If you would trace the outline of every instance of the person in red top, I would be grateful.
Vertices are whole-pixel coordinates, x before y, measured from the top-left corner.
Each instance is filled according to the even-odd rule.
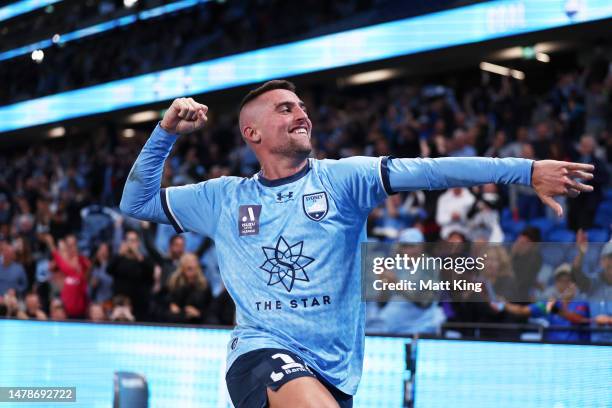
[[[78,252],[77,241],[75,235],[69,235],[63,240],[59,240],[58,247],[56,247],[53,237],[47,233],[45,240],[51,252],[52,257],[57,267],[63,276],[63,285],[61,291],[61,297],[66,313],[69,318],[85,318],[86,316],[89,301],[87,291],[87,284],[89,272],[91,265],[89,259]]]

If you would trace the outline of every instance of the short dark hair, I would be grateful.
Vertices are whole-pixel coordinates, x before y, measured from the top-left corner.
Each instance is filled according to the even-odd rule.
[[[184,236],[178,234],[173,234],[169,240],[169,244],[173,244],[177,239],[181,239],[181,240],[185,241],[185,240]]]
[[[541,233],[539,229],[539,228],[530,226],[525,228],[521,231],[519,235],[525,236],[533,242],[540,242],[541,240]]]
[[[239,113],[243,108],[244,106],[261,95],[269,91],[277,89],[284,89],[296,93],[296,86],[292,82],[285,80],[271,80],[256,88],[251,90],[247,94],[242,100],[239,109]]]

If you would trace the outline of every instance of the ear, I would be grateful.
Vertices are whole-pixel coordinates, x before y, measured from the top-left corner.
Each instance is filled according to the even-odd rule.
[[[248,141],[254,144],[259,144],[261,141],[261,136],[259,132],[255,129],[254,128],[249,126],[245,126],[243,130],[243,137]]]

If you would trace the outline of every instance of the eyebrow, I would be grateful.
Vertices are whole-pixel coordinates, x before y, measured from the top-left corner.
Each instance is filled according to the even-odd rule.
[[[284,101],[279,103],[278,102],[275,106],[275,109],[277,109],[282,106],[285,106],[290,107],[296,104],[295,102],[291,101]],[[297,104],[302,108],[305,108],[306,106],[304,102],[300,100]]]

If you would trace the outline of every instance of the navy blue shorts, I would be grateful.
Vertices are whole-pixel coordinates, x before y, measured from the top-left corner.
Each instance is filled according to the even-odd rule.
[[[267,395],[267,388],[277,391],[283,384],[300,377],[315,377],[326,387],[342,408],[352,408],[352,395],[345,394],[329,383],[307,365],[299,356],[292,352],[284,349],[264,348],[245,353],[237,358],[230,368],[226,375],[226,381],[228,390],[233,403],[236,408],[263,408],[268,406]]]

